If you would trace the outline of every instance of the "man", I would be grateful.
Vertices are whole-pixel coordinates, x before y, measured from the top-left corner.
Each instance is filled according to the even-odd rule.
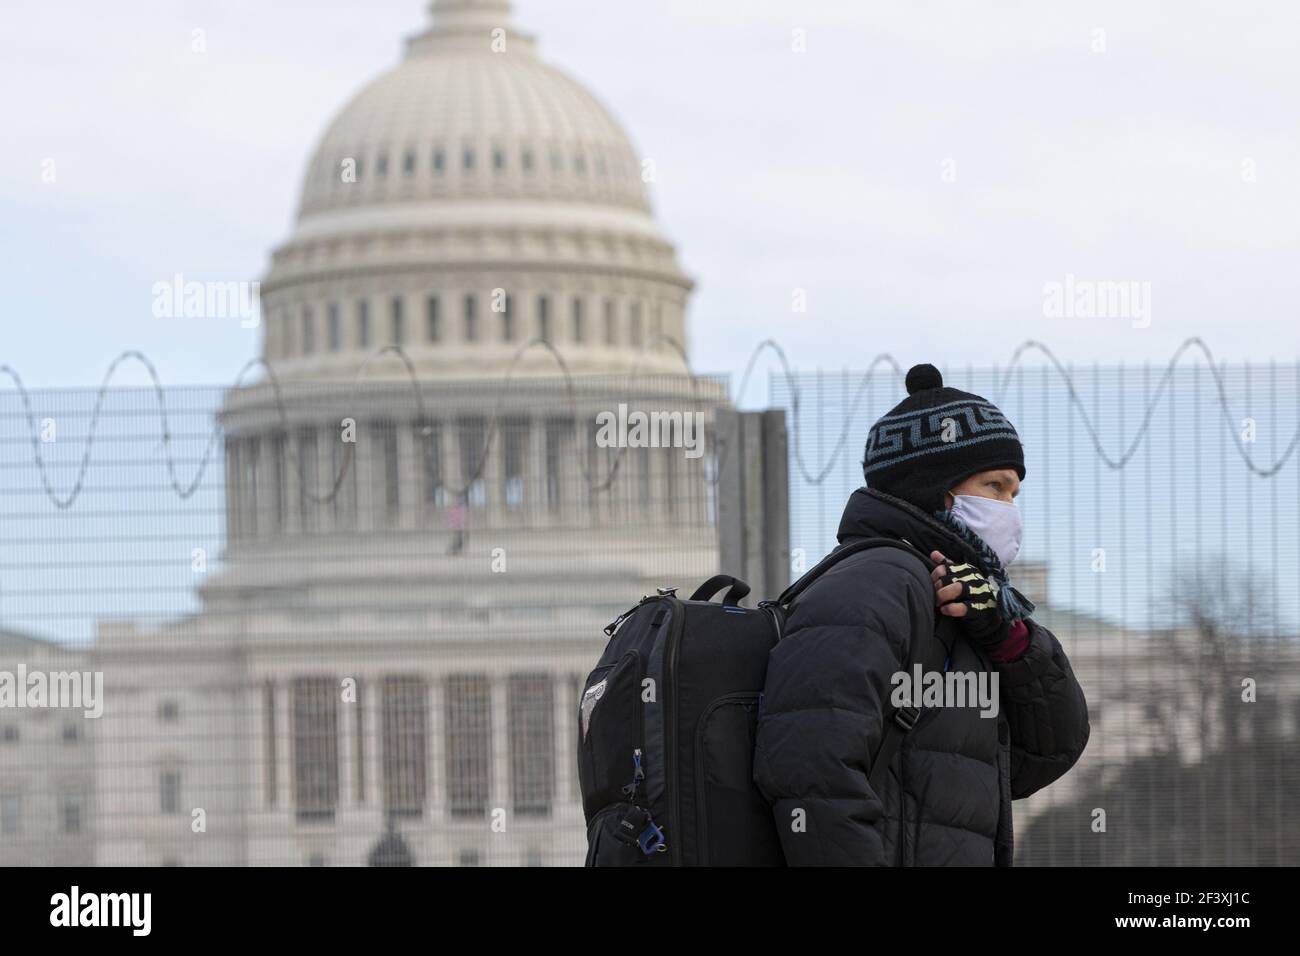
[[[1012,804],[1053,782],[1075,765],[1090,735],[1085,696],[1056,637],[1028,616],[1034,606],[1009,585],[1006,569],[1020,547],[1020,520],[1014,499],[1025,476],[1023,452],[1016,429],[995,406],[979,396],[946,387],[933,365],[918,365],[906,377],[908,397],[871,427],[863,463],[866,486],[851,495],[837,533],[841,546],[864,536],[905,540],[934,562],[895,547],[873,547],[845,558],[818,578],[792,605],[784,639],[772,651],[759,718],[753,779],[772,804],[787,860],[792,865],[1012,865]],[[875,789],[868,780],[886,721],[892,714],[893,678],[917,650],[938,638],[945,671],[997,674],[999,695],[996,718],[982,715],[978,705],[924,708]]]

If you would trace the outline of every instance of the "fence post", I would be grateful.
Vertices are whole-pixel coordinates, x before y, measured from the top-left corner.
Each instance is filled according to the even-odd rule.
[[[718,522],[720,569],[748,582],[753,590],[747,603],[777,596],[789,582],[788,444],[784,409],[751,412],[718,409],[716,423],[719,445]]]

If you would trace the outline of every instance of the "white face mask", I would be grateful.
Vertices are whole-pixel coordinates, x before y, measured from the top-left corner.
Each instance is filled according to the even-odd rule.
[[[959,518],[995,552],[1004,566],[1009,566],[1018,554],[1022,539],[1022,521],[1018,507],[1013,503],[980,496],[955,495],[951,512]]]

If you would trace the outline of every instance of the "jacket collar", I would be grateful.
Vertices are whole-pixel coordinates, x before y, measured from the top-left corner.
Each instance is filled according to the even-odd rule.
[[[915,505],[876,489],[863,487],[854,491],[847,502],[837,533],[837,539],[841,544],[850,538],[880,536],[907,540],[927,555],[937,549],[950,559],[958,559],[971,563],[987,573],[980,556],[953,531]]]

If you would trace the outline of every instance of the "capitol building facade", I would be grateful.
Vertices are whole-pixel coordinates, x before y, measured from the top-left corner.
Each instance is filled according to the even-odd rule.
[[[514,29],[506,0],[434,0],[428,29],[409,40],[401,63],[360,90],[328,127],[307,165],[297,220],[262,281],[265,376],[228,393],[219,418],[224,436],[226,547],[200,585],[201,612],[162,627],[102,622],[93,654],[112,696],[95,732],[94,854],[97,864],[580,865],[586,842],[576,772],[576,703],[612,615],[658,585],[687,585],[718,571],[711,456],[690,457],[679,447],[599,447],[596,419],[619,405],[711,420],[727,398],[719,383],[691,377],[684,359],[690,282],[652,216],[641,159],[610,112],[580,85],[540,58],[533,38]]]

